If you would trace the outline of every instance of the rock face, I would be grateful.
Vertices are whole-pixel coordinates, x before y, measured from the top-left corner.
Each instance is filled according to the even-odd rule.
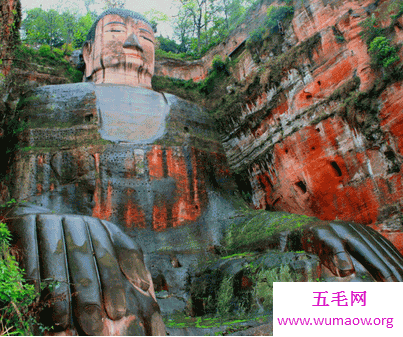
[[[254,64],[246,50],[241,56],[238,68],[251,70],[236,74],[248,90],[247,100],[231,113],[219,118],[223,129],[223,142],[230,168],[241,176],[247,177],[250,185],[244,188],[253,195],[253,202],[256,207],[317,216],[324,220],[337,219],[349,220],[364,224],[373,224],[402,251],[403,247],[402,222],[400,216],[402,209],[402,122],[403,92],[401,81],[395,77],[381,80],[382,73],[371,68],[367,46],[359,34],[363,29],[359,24],[373,13],[380,16],[383,26],[390,24],[388,8],[391,2],[319,1],[314,0],[295,3],[295,11],[291,26],[287,29],[281,46],[283,54],[276,56],[272,54],[263,55],[261,64]],[[394,45],[402,42],[403,32],[400,17],[392,28],[391,38]],[[258,67],[261,71],[259,76],[253,70]],[[293,48],[289,41],[295,41]]]
[[[12,62],[11,58],[11,54],[12,50],[17,42],[19,34],[18,32],[20,24],[21,12],[21,5],[19,0],[0,0],[0,27],[2,27],[0,34],[0,39],[1,43],[0,50],[0,59],[3,61],[0,65],[0,70],[3,75],[7,75],[9,73],[11,64]]]
[[[261,62],[257,64],[243,42],[265,16],[268,5],[285,6],[282,2],[264,1],[254,14],[256,25],[249,25],[229,38],[238,41],[232,45],[225,42],[211,52],[239,59],[232,73],[244,93],[241,99],[230,93],[224,100],[234,102],[228,105],[229,112],[217,118],[222,130],[224,147],[231,170],[243,178],[244,191],[251,194],[255,207],[316,216],[324,220],[337,219],[350,220],[363,224],[372,225],[403,251],[402,212],[402,180],[401,167],[403,158],[402,131],[402,79],[395,74],[386,79],[382,71],[373,69],[367,45],[360,34],[364,29],[360,24],[372,15],[378,17],[381,27],[390,27],[386,30],[393,44],[399,46],[403,40],[403,20],[401,16],[392,22],[390,16],[398,11],[391,1],[312,1],[294,2],[294,16],[290,26],[285,27],[284,34],[273,33],[268,47],[259,56]],[[195,75],[186,70],[183,64],[174,68],[163,61],[157,74],[186,79],[192,77],[196,81],[206,76],[207,71]],[[212,61],[206,56],[202,59],[204,69],[208,69]],[[400,59],[403,54],[400,47]]]

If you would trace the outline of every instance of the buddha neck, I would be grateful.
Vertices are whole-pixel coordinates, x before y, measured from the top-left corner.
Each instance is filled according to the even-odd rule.
[[[151,80],[152,76],[149,72],[141,71],[136,72],[132,71],[129,72],[122,68],[115,67],[117,68],[111,68],[101,69],[93,73],[91,80],[94,84],[114,84],[121,85],[138,86],[147,88],[152,89]]]

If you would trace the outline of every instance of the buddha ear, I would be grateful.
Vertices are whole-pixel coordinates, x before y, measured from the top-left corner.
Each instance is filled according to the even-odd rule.
[[[90,41],[86,41],[83,46],[83,57],[85,64],[85,75],[86,77],[90,77],[92,75],[93,71],[92,49],[92,45]]]

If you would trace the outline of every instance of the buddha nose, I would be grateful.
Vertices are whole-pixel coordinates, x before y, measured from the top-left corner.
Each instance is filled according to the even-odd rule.
[[[137,37],[133,32],[126,40],[123,45],[123,48],[136,48],[141,50],[139,51],[143,51],[143,49],[141,46],[139,41]]]

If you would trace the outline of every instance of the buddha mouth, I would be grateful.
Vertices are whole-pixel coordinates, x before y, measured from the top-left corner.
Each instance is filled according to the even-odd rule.
[[[139,53],[135,52],[125,52],[124,54],[126,57],[126,59],[135,59],[142,60],[142,56]]]

